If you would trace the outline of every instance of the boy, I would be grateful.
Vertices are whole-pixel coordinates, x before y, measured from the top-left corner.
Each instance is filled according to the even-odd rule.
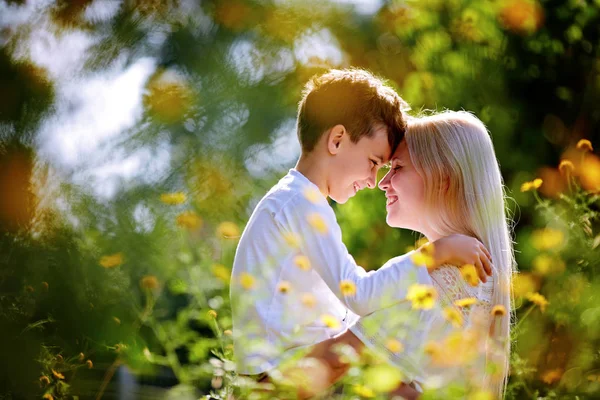
[[[375,188],[377,171],[388,161],[404,135],[405,125],[402,108],[406,105],[394,91],[368,72],[354,69],[331,71],[313,79],[307,84],[298,110],[297,131],[302,153],[297,165],[269,191],[256,207],[242,235],[235,256],[231,284],[235,355],[239,374],[256,376],[260,380],[280,366],[282,361],[320,342],[313,353],[331,367],[338,367],[330,349],[342,332],[345,342],[359,349],[360,343],[348,329],[359,317],[404,300],[410,283],[432,284],[428,271],[448,262],[460,265],[470,263],[478,266],[480,277],[485,282],[485,272],[491,275],[490,258],[477,240],[463,236],[453,236],[434,242],[434,265],[426,268],[415,265],[408,255],[384,269],[368,272],[356,265],[342,241],[341,232],[327,198],[342,204],[363,188]],[[339,376],[339,371],[330,371],[325,380],[331,383]]]

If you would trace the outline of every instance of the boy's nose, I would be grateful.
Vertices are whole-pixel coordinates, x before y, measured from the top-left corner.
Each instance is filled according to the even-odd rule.
[[[381,180],[378,185],[381,190],[385,191],[388,189],[389,185],[389,173],[387,173]]]

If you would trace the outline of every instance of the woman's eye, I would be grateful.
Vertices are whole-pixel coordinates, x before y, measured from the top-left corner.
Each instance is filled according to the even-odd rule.
[[[400,170],[399,169],[403,167],[398,165],[392,168],[394,171]]]
[[[377,166],[378,165],[376,161],[374,160],[369,160],[372,162],[373,166]]]

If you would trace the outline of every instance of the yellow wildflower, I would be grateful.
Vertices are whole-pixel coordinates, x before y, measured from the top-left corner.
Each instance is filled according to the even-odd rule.
[[[101,257],[100,261],[99,262],[102,267],[107,268],[113,268],[118,266],[122,264],[124,260],[123,253],[119,252],[114,254]]]
[[[86,362],[86,364],[88,368],[88,369],[92,369],[93,367],[93,363],[92,361],[88,359]]]
[[[580,176],[582,187],[588,191],[595,193],[600,192],[600,158],[593,154],[589,154],[591,155],[587,155],[580,169]]]
[[[408,289],[407,297],[406,298],[412,302],[412,308],[417,309],[431,309],[434,305],[437,298],[437,292],[433,286],[418,284],[412,284]]]
[[[420,251],[416,251],[411,255],[411,259],[415,265],[420,266],[431,267],[435,264],[434,259],[430,254],[426,254],[426,252]]]
[[[531,182],[524,182],[521,186],[520,190],[522,191],[520,192],[526,192],[530,190],[531,190],[532,187]]]
[[[568,174],[572,173],[575,169],[574,164],[569,160],[562,160],[560,163],[558,168],[560,173],[564,174]]]
[[[294,258],[294,264],[299,268],[302,270],[307,271],[311,269],[311,265],[310,261],[307,256],[299,255]]]
[[[320,214],[315,212],[315,213],[308,214],[307,219],[309,223],[318,233],[322,234],[326,234],[328,230],[327,224],[323,218]]]
[[[420,248],[420,247],[428,244],[431,245],[426,237],[420,237],[422,238],[418,239],[415,245],[416,248]]]
[[[83,361],[85,357],[84,353],[80,352],[78,356],[78,360],[81,361]]]
[[[223,265],[219,264],[214,264],[211,269],[214,276],[220,280],[226,283],[230,282],[230,278],[231,274],[228,268]]]
[[[202,226],[202,221],[201,217],[197,215],[194,211],[189,210],[181,213],[176,217],[176,222],[178,226],[192,230],[196,229]]]
[[[495,396],[489,391],[483,390],[479,390],[469,395],[468,400],[494,400]]]
[[[462,308],[467,307],[469,307],[477,303],[477,299],[473,297],[469,297],[471,298],[465,298],[456,300],[454,303],[457,306]]]
[[[549,303],[546,298],[542,295],[536,292],[537,293],[527,293],[526,298],[535,304],[539,306],[542,312],[544,312],[546,307]]]
[[[217,318],[217,313],[216,311],[211,309],[211,310],[208,311],[207,314],[209,317],[214,319]]]
[[[582,139],[580,140],[579,140],[576,146],[577,149],[580,150],[592,152],[594,150],[590,141],[586,139]]]
[[[323,195],[316,189],[312,187],[307,187],[304,191],[303,193],[305,198],[309,200],[311,202],[316,204],[317,203],[323,200]]]
[[[393,353],[398,353],[403,352],[404,348],[403,344],[399,341],[393,338],[391,338],[386,341],[385,345],[387,349]]]
[[[564,371],[560,368],[556,368],[545,372],[541,377],[541,380],[547,384],[550,385],[560,380],[562,376]]]
[[[371,389],[368,387],[361,385],[354,385],[353,390],[355,394],[361,397],[366,398],[371,398],[375,397],[375,392]]]
[[[140,286],[144,289],[148,289],[152,290],[153,289],[157,289],[159,285],[158,280],[156,276],[150,275],[148,275],[143,277],[140,281]]]
[[[349,280],[344,280],[340,282],[340,289],[343,295],[346,296],[353,296],[356,292],[356,288],[355,283]]]
[[[551,228],[546,228],[540,229],[534,231],[531,236],[532,244],[535,248],[542,251],[555,249],[563,244],[564,240],[564,233],[560,230],[555,229]]]
[[[541,187],[542,183],[543,185],[543,180],[539,178],[537,178],[530,182],[524,182],[521,186],[521,192],[525,192],[531,190],[536,190]]]
[[[491,311],[491,315],[496,317],[497,316],[504,316],[507,314],[507,310],[506,309],[503,305],[499,304],[493,307]]]
[[[437,342],[432,341],[428,341],[423,348],[424,353],[431,357],[434,362],[442,360],[441,359],[441,357],[443,353],[441,345]]]
[[[256,282],[255,278],[251,275],[247,273],[243,273],[240,277],[240,283],[243,288],[247,290],[254,288]]]
[[[48,376],[44,375],[41,375],[39,379],[40,383],[46,386],[49,384],[50,384],[50,380]]]
[[[53,396],[49,393],[45,393],[47,394],[44,394],[42,398],[46,400],[54,400]]]
[[[513,286],[512,288],[514,297],[523,297],[528,293],[536,291],[538,288],[538,283],[531,274],[525,273],[518,273],[513,279]]]
[[[310,308],[314,307],[316,304],[316,299],[312,294],[308,293],[304,293],[301,298],[301,301],[304,306]]]
[[[445,308],[444,309],[444,315],[447,320],[455,327],[458,328],[462,326],[463,324],[463,318],[462,313],[455,308],[450,306]]]
[[[461,274],[465,280],[469,285],[474,287],[478,285],[479,283],[479,277],[477,273],[477,271],[474,265],[472,264],[464,264],[460,269]]]
[[[221,238],[231,239],[232,238],[238,238],[240,235],[240,231],[237,225],[232,222],[227,221],[221,223],[217,228],[217,236]]]
[[[181,204],[185,202],[187,198],[185,194],[181,192],[175,192],[173,193],[169,193],[161,194],[160,199],[160,201],[166,204],[171,205],[177,205]]]
[[[62,355],[61,354],[57,354],[59,355],[56,355],[56,358],[57,362],[61,363],[62,361],[63,363],[64,359]]]
[[[279,285],[278,284],[277,291],[283,294],[284,294],[288,293],[291,289],[291,285],[290,282],[286,281],[282,281]]]
[[[54,370],[53,368],[51,371],[55,378],[62,380],[66,379],[65,378],[63,374]]]
[[[301,239],[298,234],[292,233],[288,233],[284,234],[284,239],[288,246],[293,247],[291,248],[297,249],[300,247],[301,243]]]
[[[321,322],[325,324],[328,328],[336,329],[340,327],[340,323],[337,318],[329,314],[325,314],[321,316]]]
[[[222,333],[226,336],[232,336],[232,330],[226,329],[228,330],[226,330]]]

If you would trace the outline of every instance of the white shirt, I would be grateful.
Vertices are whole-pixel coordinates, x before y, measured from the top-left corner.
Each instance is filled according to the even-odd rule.
[[[362,316],[404,300],[410,283],[432,284],[427,268],[414,265],[408,254],[394,259],[378,270],[367,272],[355,262],[342,241],[341,231],[332,208],[316,186],[295,169],[291,169],[263,198],[256,207],[241,237],[234,260],[230,292],[232,311],[236,362],[239,374],[257,374],[275,368],[285,359],[304,347],[329,339],[350,327]],[[340,287],[341,281],[349,281],[355,286],[355,294],[345,296]],[[297,263],[297,256],[304,256],[310,265],[305,262]],[[290,242],[290,238],[301,239],[298,246]]]

